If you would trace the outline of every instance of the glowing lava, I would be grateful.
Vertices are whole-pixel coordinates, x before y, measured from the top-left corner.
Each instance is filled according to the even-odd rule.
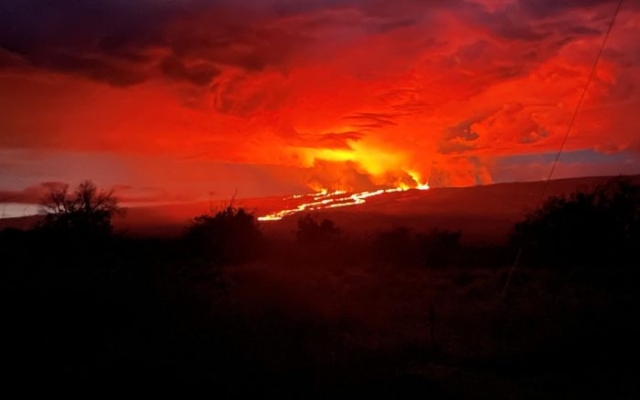
[[[332,191],[324,190],[316,193],[300,195],[295,195],[282,200],[303,199],[310,197],[311,201],[301,203],[294,208],[282,210],[263,216],[257,218],[261,221],[275,221],[300,212],[352,206],[365,203],[367,198],[380,195],[387,193],[402,192],[410,189],[425,190],[429,190],[429,186],[426,182],[425,184],[419,184],[414,187],[403,186],[389,189],[382,189],[374,191],[367,191],[349,194],[345,191]]]

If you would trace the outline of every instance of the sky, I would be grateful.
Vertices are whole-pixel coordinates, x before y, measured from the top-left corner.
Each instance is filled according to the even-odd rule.
[[[362,190],[403,185],[458,186],[544,179],[563,140],[617,5],[617,0],[65,0],[0,0],[0,203],[23,204],[37,202],[50,186],[90,179],[100,187],[113,188],[122,202],[144,204],[183,202],[213,198],[277,196],[323,189]],[[640,173],[640,0],[624,0],[565,147],[554,177]]]

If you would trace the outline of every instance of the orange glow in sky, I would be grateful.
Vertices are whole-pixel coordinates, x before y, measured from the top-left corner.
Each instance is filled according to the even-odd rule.
[[[32,203],[49,184],[93,179],[98,186],[113,188],[127,204],[186,202],[212,198],[280,196],[324,190],[348,192],[352,202],[359,202],[357,195],[381,190],[471,185],[545,178],[568,126],[615,9],[617,1],[483,0],[429,1],[326,0],[110,1],[80,2],[73,8],[40,0],[27,0],[0,4],[0,203]],[[640,173],[640,4],[624,1],[557,169],[556,177]],[[347,204],[333,196],[334,205]]]

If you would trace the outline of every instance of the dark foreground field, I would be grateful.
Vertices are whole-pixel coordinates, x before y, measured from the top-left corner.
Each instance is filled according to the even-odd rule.
[[[457,250],[467,265],[430,267],[405,256],[386,257],[368,243],[345,240],[321,244],[302,244],[292,239],[267,240],[266,251],[258,259],[238,265],[215,266],[179,241],[112,238],[99,242],[83,239],[72,242],[7,230],[2,235],[3,255],[5,364],[11,372],[7,381],[18,385],[22,393],[44,390],[90,397],[171,394],[182,397],[236,397],[272,394],[311,397],[344,397],[460,399],[637,398],[638,323],[637,274],[635,269],[516,269],[506,294],[502,294],[508,272],[509,249],[465,248]]]
[[[302,216],[288,229],[264,229],[250,212],[231,207],[197,218],[183,234],[169,238],[145,238],[112,233],[110,209],[90,183],[78,186],[92,196],[61,197],[71,206],[49,214],[32,230],[5,229],[0,231],[2,262],[5,387],[26,397],[36,392],[93,398],[155,396],[223,398],[273,395],[312,398],[552,399],[638,399],[639,311],[640,185],[617,178],[592,189],[550,199],[510,228],[508,239],[487,225],[493,240],[482,242],[478,217],[496,217],[476,210],[475,237],[467,241],[464,230],[434,229],[433,224],[453,219],[428,219],[432,225],[420,230],[420,218],[407,228],[401,218],[388,228],[366,231],[377,224],[380,213],[354,215],[348,227],[324,217]],[[415,192],[388,199],[387,209],[419,209]],[[457,192],[432,193],[428,201],[450,205]],[[505,187],[479,189],[492,198]],[[479,197],[467,191],[461,200]]]

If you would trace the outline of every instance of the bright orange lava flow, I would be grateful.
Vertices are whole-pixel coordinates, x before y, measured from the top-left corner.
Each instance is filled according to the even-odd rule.
[[[296,195],[283,199],[286,200],[311,198],[312,201],[304,202],[293,208],[281,210],[264,216],[258,217],[258,221],[275,221],[300,212],[352,206],[365,203],[367,198],[380,195],[387,193],[402,192],[410,189],[425,190],[429,189],[429,184],[422,184],[415,187],[402,187],[372,191],[367,191],[349,194],[345,191],[335,191],[331,192],[326,190],[319,192],[310,194]]]

